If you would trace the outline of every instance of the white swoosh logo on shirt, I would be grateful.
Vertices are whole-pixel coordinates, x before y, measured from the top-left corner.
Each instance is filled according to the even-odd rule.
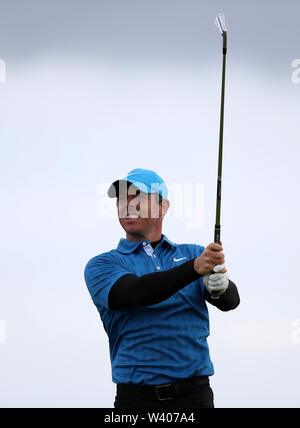
[[[186,259],[188,257],[185,257],[177,259],[176,260],[175,256],[173,260],[176,262]]]

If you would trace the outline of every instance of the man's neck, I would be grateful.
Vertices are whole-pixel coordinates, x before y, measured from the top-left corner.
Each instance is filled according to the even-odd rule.
[[[150,243],[153,249],[154,249],[158,246],[162,239],[162,235],[161,238],[158,240]]]

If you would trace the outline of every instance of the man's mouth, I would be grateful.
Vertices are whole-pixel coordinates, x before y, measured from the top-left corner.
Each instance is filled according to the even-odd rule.
[[[124,218],[128,220],[133,219],[138,219],[140,216],[136,214],[130,214],[132,215],[124,216]]]

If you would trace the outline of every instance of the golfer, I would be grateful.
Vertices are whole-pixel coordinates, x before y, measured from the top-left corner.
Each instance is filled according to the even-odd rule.
[[[98,255],[89,261],[85,269],[85,280],[93,301],[97,308],[109,339],[113,381],[116,385],[115,408],[214,408],[214,401],[209,379],[214,373],[207,342],[209,334],[209,318],[207,302],[224,311],[235,309],[239,304],[239,295],[235,284],[229,280],[225,266],[225,257],[221,245],[212,243],[205,248],[196,244],[177,244],[169,240],[162,232],[162,223],[170,204],[166,184],[158,174],[153,171],[142,169],[135,169],[122,179],[114,182],[108,190],[108,196],[116,198],[119,221],[126,234],[126,239],[122,238],[116,249]],[[218,295],[216,299],[211,297],[211,292]]]

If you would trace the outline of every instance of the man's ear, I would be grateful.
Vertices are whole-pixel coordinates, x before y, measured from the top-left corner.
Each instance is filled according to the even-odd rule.
[[[170,206],[170,201],[167,199],[163,199],[161,203],[161,217],[163,218],[166,214]]]

